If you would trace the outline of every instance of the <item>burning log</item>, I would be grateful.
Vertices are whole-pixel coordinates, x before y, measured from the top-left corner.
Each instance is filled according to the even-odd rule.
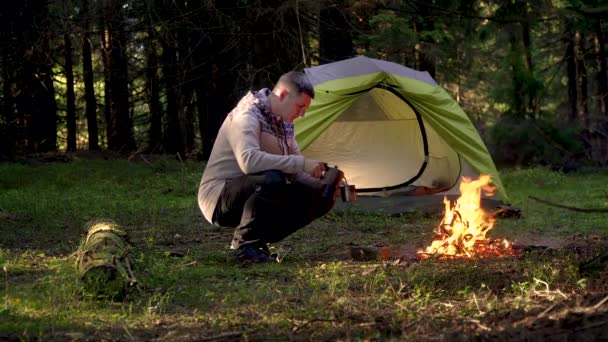
[[[495,224],[495,215],[487,212],[481,207],[481,190],[491,195],[495,188],[490,185],[490,176],[482,175],[479,179],[474,181],[464,176],[460,186],[461,196],[452,203],[444,198],[445,212],[444,218],[436,230],[431,245],[424,250],[418,251],[417,255],[418,259],[426,259],[430,257],[453,258],[480,258],[500,256],[512,256],[517,254],[508,240],[491,240],[485,237]]]
[[[111,221],[105,220],[87,224],[87,235],[76,252],[77,259],[75,263],[83,283],[85,292],[98,298],[119,298],[126,294],[127,289],[137,282],[132,272],[127,255],[130,247],[126,232],[115,223]]]

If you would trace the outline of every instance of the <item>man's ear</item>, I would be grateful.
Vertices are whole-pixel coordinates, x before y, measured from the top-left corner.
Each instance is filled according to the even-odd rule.
[[[279,90],[279,96],[282,101],[286,96],[287,96],[289,92],[288,89],[284,88],[283,88]]]

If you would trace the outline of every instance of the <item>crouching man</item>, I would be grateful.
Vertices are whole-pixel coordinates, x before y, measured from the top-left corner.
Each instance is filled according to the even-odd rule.
[[[313,86],[302,72],[289,72],[282,75],[273,89],[264,89],[247,93],[227,116],[219,131],[199,186],[198,203],[205,218],[214,225],[235,228],[231,248],[236,250],[236,258],[242,261],[258,263],[272,261],[267,244],[277,242],[327,213],[335,203],[334,188],[329,196],[322,196],[323,184],[320,178],[324,170],[324,162],[303,158],[295,139],[293,121],[297,118],[303,116],[314,96]]]

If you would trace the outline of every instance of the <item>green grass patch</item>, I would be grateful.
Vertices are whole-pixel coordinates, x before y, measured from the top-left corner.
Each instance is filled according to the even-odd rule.
[[[513,205],[523,210],[521,219],[499,219],[490,236],[533,247],[519,257],[472,260],[414,260],[409,257],[382,263],[353,261],[348,252],[351,244],[367,246],[385,245],[406,256],[427,245],[440,218],[433,215],[394,216],[380,213],[351,212],[344,214],[332,212],[274,246],[283,258],[282,263],[250,266],[237,263],[228,247],[233,231],[206,224],[197,206],[196,195],[203,164],[160,159],[151,163],[118,160],[76,160],[66,163],[0,164],[0,325],[0,339],[88,340],[202,340],[206,339],[307,340],[464,339],[472,335],[480,338],[545,337],[556,339],[578,336],[602,337],[607,330],[608,304],[607,269],[603,267],[590,274],[579,273],[579,265],[602,253],[608,244],[607,213],[582,213],[549,206],[529,199],[530,195],[573,206],[608,208],[608,170],[590,170],[566,175],[540,168],[504,171],[503,179]],[[104,218],[115,220],[128,234],[132,245],[129,257],[140,285],[121,300],[98,300],[86,295],[77,274],[74,254],[84,236],[87,221]]]

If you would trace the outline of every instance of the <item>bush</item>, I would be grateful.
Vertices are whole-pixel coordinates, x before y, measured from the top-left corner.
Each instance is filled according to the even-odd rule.
[[[543,165],[564,171],[570,171],[578,168],[585,163],[584,147],[578,127],[562,122],[539,119],[518,118],[511,116],[504,116],[489,130],[489,148],[496,163],[501,167],[508,167],[538,165]]]

